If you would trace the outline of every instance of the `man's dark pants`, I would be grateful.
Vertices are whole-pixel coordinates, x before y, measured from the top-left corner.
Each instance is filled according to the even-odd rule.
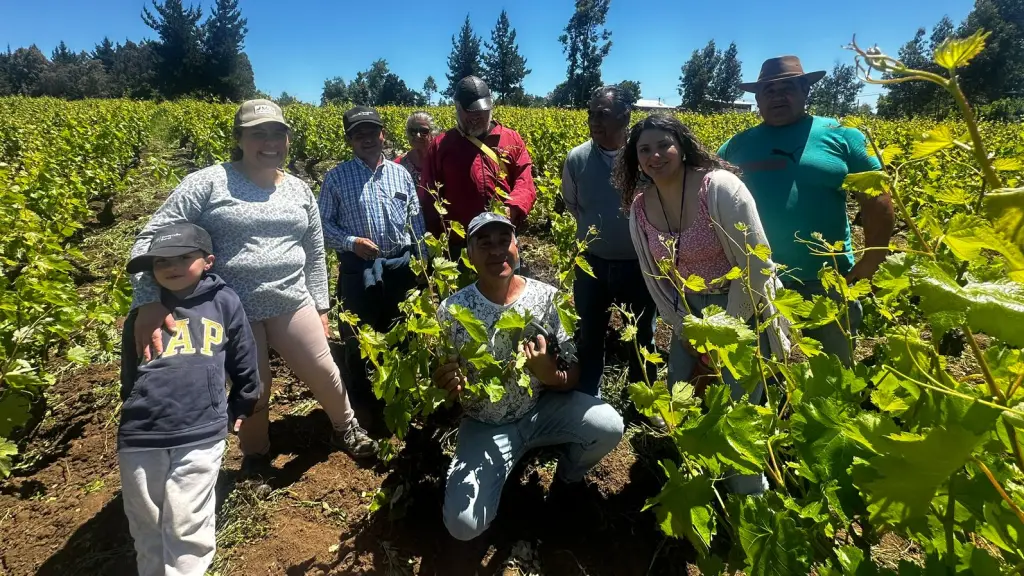
[[[580,317],[577,327],[577,356],[581,370],[579,390],[597,396],[605,362],[605,346],[607,329],[611,316],[610,307],[614,304],[620,305],[636,314],[637,330],[637,340],[640,345],[653,349],[653,337],[656,319],[656,307],[644,281],[643,273],[637,260],[607,260],[588,253],[585,257],[597,277],[593,277],[577,269],[574,285],[574,297],[577,313]],[[633,349],[629,342],[629,382],[643,382],[642,362]],[[647,370],[652,382],[656,374],[656,367],[648,365]]]
[[[340,265],[339,280],[337,284],[337,297],[343,309],[359,317],[361,325],[366,325],[381,333],[386,333],[400,317],[399,305],[405,298],[408,291],[416,286],[416,280],[408,266],[396,269],[383,268],[381,283],[367,288],[363,272],[371,262],[363,260],[353,254],[344,253],[339,255]],[[359,345],[353,330],[347,324],[341,323],[339,329],[345,344],[345,365],[343,374],[347,376],[346,385],[350,395],[358,401],[371,401],[374,397],[367,373],[368,362],[360,357]]]

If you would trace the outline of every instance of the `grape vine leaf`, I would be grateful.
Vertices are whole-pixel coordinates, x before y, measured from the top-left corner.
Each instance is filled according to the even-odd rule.
[[[809,479],[821,485],[827,485],[834,482],[834,493],[830,499],[830,503],[849,518],[863,510],[865,505],[859,493],[854,487],[849,470],[855,457],[868,458],[875,454],[874,445],[886,435],[899,431],[892,421],[875,413],[863,411],[856,405],[829,398],[819,398],[798,403],[791,418],[793,447],[802,458],[806,473],[812,474]]]
[[[967,543],[960,555],[959,561],[957,565],[958,574],[977,576],[1001,576],[1003,573],[1000,567],[1000,562],[985,550],[977,547],[973,544]]]
[[[985,195],[984,202],[986,215],[993,223],[996,230],[1005,235],[1008,239],[1024,250],[1024,187],[1019,188],[994,190]]]
[[[779,502],[779,496],[770,493],[758,498],[730,499],[734,512],[731,516],[737,524],[740,544],[746,556],[746,572],[751,576],[790,576],[796,574],[809,574],[812,555],[809,541],[804,530],[800,528],[790,512],[779,510],[783,507]]]
[[[1012,511],[1008,509],[1001,503],[984,503],[984,522],[980,526],[979,534],[1003,550],[1011,554],[1019,556],[1024,549],[1024,526]]]
[[[435,318],[420,316],[415,316],[407,322],[408,331],[428,335],[436,335],[440,334],[440,325]]]
[[[0,398],[0,438],[10,438],[13,430],[22,426],[28,421],[29,417],[31,404],[29,398],[24,394],[16,390],[4,393]]]
[[[510,308],[503,313],[495,324],[495,329],[502,330],[509,330],[524,329],[529,322],[528,315],[524,315],[514,308]]]
[[[666,459],[658,463],[668,478],[658,494],[647,501],[643,510],[653,509],[659,525],[663,533],[669,536],[688,539],[702,556],[708,554],[711,540],[715,532],[715,515],[710,505],[714,495],[711,479],[704,475],[686,479],[675,463]]]
[[[845,178],[843,183],[844,187],[867,195],[873,197],[884,193],[888,193],[890,177],[885,171],[880,170],[878,171],[873,171],[848,174]]]
[[[4,438],[0,436],[0,477],[5,478],[10,475],[11,467],[11,457],[18,454],[17,446],[13,443],[8,441]]]
[[[1010,277],[1016,280],[1024,280],[1024,255],[1019,248],[996,231],[992,224],[977,216],[968,214],[956,214],[950,219],[946,233],[943,237],[943,241],[959,259],[969,261],[973,261],[983,256],[983,251],[988,250],[996,252],[1004,257],[1010,273]]]
[[[66,358],[75,364],[84,365],[88,364],[91,360],[91,355],[87,349],[81,346],[76,346],[67,351]]]
[[[483,323],[477,319],[471,310],[461,305],[453,304],[448,307],[449,314],[463,326],[472,340],[478,343],[485,343],[489,342],[489,337],[486,329]]]
[[[1019,157],[1015,158],[997,158],[992,161],[992,166],[995,171],[1018,171],[1024,168],[1024,161]]]
[[[750,342],[756,339],[756,335],[746,323],[727,313],[720,307],[711,305],[704,308],[702,312],[703,317],[699,318],[693,315],[688,315],[683,318],[683,333],[687,339],[694,343],[698,349],[735,349],[738,345]]]
[[[951,71],[965,66],[984,49],[986,40],[991,33],[980,29],[967,38],[960,38],[952,37],[948,38],[934,50],[934,60],[936,64]]]
[[[803,318],[809,315],[812,307],[812,303],[804,299],[800,293],[794,290],[788,289],[781,289],[776,292],[772,302],[779,312],[788,320],[792,323],[800,322]]]
[[[901,526],[919,523],[929,514],[930,503],[938,490],[952,474],[967,462],[973,450],[984,440],[984,436],[974,434],[958,424],[952,423],[944,427],[935,427],[918,441],[904,441],[887,438],[876,443],[882,454],[868,459],[856,459],[852,468],[855,484],[862,490],[867,501],[871,521],[877,525]]]
[[[914,142],[911,156],[911,160],[927,157],[940,151],[954,146],[954,138],[948,126],[942,125],[936,127],[922,135],[920,140]]]
[[[861,402],[861,392],[866,388],[867,383],[852,371],[844,367],[837,356],[826,354],[819,354],[811,357],[807,363],[794,365],[792,373],[796,379],[794,385],[800,392],[800,401],[806,401],[823,397],[834,398],[857,403]]]
[[[968,324],[977,331],[986,333],[1016,347],[1024,347],[1024,286],[1013,282],[969,283],[961,288],[944,270],[932,263],[919,263],[912,271],[912,291],[921,297],[921,308],[927,314],[942,312],[963,312],[966,316]]]
[[[706,462],[716,460],[746,474],[762,473],[767,456],[767,450],[763,431],[757,426],[760,422],[755,406],[744,403],[732,404],[730,399],[731,389],[725,385],[712,385],[707,388],[704,399],[707,410],[705,414],[687,421],[685,426],[677,428],[672,435],[681,453],[700,458]]]

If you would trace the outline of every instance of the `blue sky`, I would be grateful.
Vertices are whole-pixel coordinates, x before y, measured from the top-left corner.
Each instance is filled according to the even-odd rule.
[[[566,75],[566,61],[557,39],[573,11],[573,0],[521,0],[508,4],[443,0],[429,2],[326,0],[295,2],[241,0],[241,7],[249,28],[245,49],[253,64],[257,87],[276,96],[285,90],[305,101],[318,102],[325,78],[340,76],[349,80],[379,57],[387,60],[391,69],[416,90],[432,74],[442,89],[448,84],[444,76],[452,39],[468,11],[476,34],[486,39],[503,6],[507,11],[521,50],[533,71],[524,81],[527,93],[546,94]],[[702,47],[712,38],[723,48],[736,41],[745,79],[754,79],[764,58],[790,53],[800,56],[807,70],[830,69],[836,61],[852,62],[851,53],[842,49],[855,32],[862,45],[877,44],[892,54],[923,25],[929,29],[945,14],[958,24],[974,5],[970,0],[890,0],[882,6],[823,0],[716,0],[708,2],[631,2],[612,0],[606,27],[612,31],[613,47],[602,68],[604,81],[640,80],[644,98],[659,98],[676,105],[680,100],[677,90],[680,67],[694,50]],[[6,0],[0,6],[0,39],[15,48],[35,43],[48,55],[61,39],[73,50],[91,50],[105,35],[116,41],[137,40],[155,35],[141,22],[140,13],[149,0]],[[862,93],[862,101],[873,102],[882,89],[869,85]]]

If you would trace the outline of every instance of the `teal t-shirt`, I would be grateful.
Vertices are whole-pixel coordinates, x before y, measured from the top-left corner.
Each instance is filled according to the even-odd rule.
[[[801,280],[814,280],[823,264],[830,262],[832,258],[812,255],[810,246],[798,242],[797,238],[811,241],[813,232],[820,232],[831,244],[840,239],[845,243],[846,254],[837,257],[839,272],[846,274],[854,264],[849,221],[846,210],[846,194],[841,186],[847,174],[881,169],[877,158],[868,155],[865,136],[858,130],[841,126],[835,119],[808,116],[793,124],[779,128],[762,124],[735,135],[719,149],[718,155],[742,170],[741,178],[753,196],[776,262],[787,265],[789,274]]]

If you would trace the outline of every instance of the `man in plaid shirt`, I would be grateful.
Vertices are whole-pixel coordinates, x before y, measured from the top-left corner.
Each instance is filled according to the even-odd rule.
[[[410,257],[418,257],[425,226],[414,182],[408,171],[400,165],[385,160],[382,151],[384,139],[383,124],[377,112],[372,108],[357,106],[342,115],[346,141],[353,150],[354,158],[335,167],[326,174],[319,198],[319,206],[326,247],[337,251],[340,267],[337,295],[344,309],[357,315],[363,324],[385,333],[399,316],[398,305],[418,282],[409,265]],[[369,393],[365,362],[359,358],[358,344],[348,328],[343,324],[340,329],[346,339],[349,376],[358,383],[351,383],[351,393]]]

